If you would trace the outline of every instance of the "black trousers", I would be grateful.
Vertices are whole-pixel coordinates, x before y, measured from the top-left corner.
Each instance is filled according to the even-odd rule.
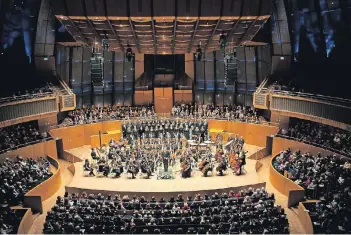
[[[169,163],[168,159],[163,159],[164,171],[167,172],[168,172],[168,167]]]

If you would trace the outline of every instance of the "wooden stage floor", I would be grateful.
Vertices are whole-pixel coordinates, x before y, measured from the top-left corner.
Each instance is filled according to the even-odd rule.
[[[164,197],[170,194],[183,193],[181,194],[192,195],[196,193],[201,193],[215,191],[221,191],[238,190],[249,185],[255,187],[262,187],[264,182],[264,181],[260,179],[255,169],[256,160],[247,159],[247,163],[245,167],[246,172],[244,175],[238,176],[234,175],[231,169],[228,169],[225,176],[217,176],[203,177],[201,171],[193,171],[192,177],[185,179],[181,177],[180,172],[175,173],[175,179],[167,180],[156,180],[156,174],[149,179],[145,179],[143,175],[138,175],[135,180],[124,174],[119,178],[114,179],[103,177],[87,177],[83,176],[83,162],[75,163],[75,174],[71,183],[66,188],[67,191],[71,193],[75,192],[82,193],[80,192],[94,193],[113,194],[118,193],[122,194],[137,195],[137,194],[147,196],[151,194],[157,197]],[[82,159],[84,159],[90,156],[90,146],[84,146],[79,148],[69,150],[70,153]],[[248,151],[247,156],[252,155],[263,148],[245,144],[244,149]]]

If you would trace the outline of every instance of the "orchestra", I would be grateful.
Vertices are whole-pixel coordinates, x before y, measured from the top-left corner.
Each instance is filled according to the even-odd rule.
[[[190,178],[198,170],[204,178],[215,175],[224,176],[228,169],[231,169],[235,175],[240,175],[244,173],[243,167],[246,165],[246,152],[243,150],[245,142],[243,138],[236,135],[229,136],[226,145],[222,134],[218,132],[215,138],[215,142],[211,141],[211,137],[206,133],[208,128],[207,122],[186,121],[172,120],[154,120],[150,121],[139,121],[135,123],[123,123],[122,127],[123,131],[123,137],[119,140],[111,140],[105,149],[91,149],[91,153],[92,165],[87,158],[82,169],[90,176],[95,176],[94,169],[101,176],[114,178],[118,178],[123,174],[131,175],[131,179],[135,179],[139,175],[145,174],[147,180],[156,172],[158,177],[161,172],[171,174],[174,172],[179,172],[182,178]],[[212,149],[216,149],[212,155]],[[163,168],[163,172],[158,170]],[[189,129],[189,133],[185,132]]]

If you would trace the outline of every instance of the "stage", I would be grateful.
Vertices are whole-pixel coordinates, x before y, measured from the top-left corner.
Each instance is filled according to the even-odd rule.
[[[148,197],[155,196],[156,198],[163,197],[167,197],[181,193],[185,196],[199,193],[204,194],[205,192],[209,194],[216,192],[228,192],[231,190],[237,191],[249,187],[261,187],[265,185],[264,181],[259,179],[255,169],[256,160],[247,159],[247,163],[245,167],[246,173],[239,176],[234,175],[231,169],[227,169],[225,176],[217,176],[215,173],[213,176],[203,177],[201,171],[193,171],[192,177],[185,179],[181,177],[180,172],[175,172],[175,179],[165,180],[158,180],[155,173],[150,179],[146,179],[144,174],[136,176],[136,179],[132,179],[126,174],[122,174],[120,178],[113,178],[99,177],[95,176],[91,177],[83,175],[83,162],[74,163],[75,169],[75,174],[71,184],[65,188],[70,193],[76,192],[80,193],[85,192],[90,193],[115,194],[117,193],[123,195],[127,194],[130,196],[136,195]],[[84,159],[90,156],[90,146],[83,146],[83,147],[67,150],[72,154],[82,159]],[[247,156],[252,155],[263,148],[245,144],[244,147],[245,151],[248,151]]]

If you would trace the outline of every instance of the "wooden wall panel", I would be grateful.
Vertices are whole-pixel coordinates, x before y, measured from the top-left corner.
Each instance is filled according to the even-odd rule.
[[[58,138],[63,140],[63,149],[66,150],[82,146],[84,145],[84,125],[77,125],[79,126],[66,127],[49,130],[53,138]]]
[[[107,122],[103,122],[102,125],[102,132],[104,133],[108,131],[122,130],[122,121],[111,121]]]
[[[315,155],[319,153],[323,155],[331,155],[336,153],[321,148],[310,145],[300,142],[283,138],[279,137],[274,137],[273,139],[272,156],[277,156],[280,152],[285,150],[289,148],[293,151],[300,150],[303,152],[309,152]],[[337,154],[335,154],[339,156],[341,155]]]
[[[98,135],[100,130],[101,132],[102,130],[102,123],[96,123],[92,124],[84,125],[84,144],[86,145],[90,145],[90,136],[94,135]]]
[[[61,168],[59,164],[56,160],[52,158],[51,161],[55,161],[58,167],[56,172],[48,179],[35,187],[28,192],[25,196],[40,196],[42,201],[45,201],[51,197],[60,189],[61,185]]]
[[[51,140],[51,141],[42,142],[32,145],[21,148],[4,153],[0,155],[0,162],[2,162],[7,158],[13,158],[19,155],[25,158],[32,158],[37,159],[37,158],[49,155],[57,159],[56,141],[55,140]]]
[[[223,130],[229,134],[227,135],[233,135],[237,134],[245,139],[245,142],[249,144],[264,147],[266,146],[266,137],[277,133],[278,127],[256,124],[236,122],[229,121],[215,120],[209,120],[209,129],[216,129]]]

